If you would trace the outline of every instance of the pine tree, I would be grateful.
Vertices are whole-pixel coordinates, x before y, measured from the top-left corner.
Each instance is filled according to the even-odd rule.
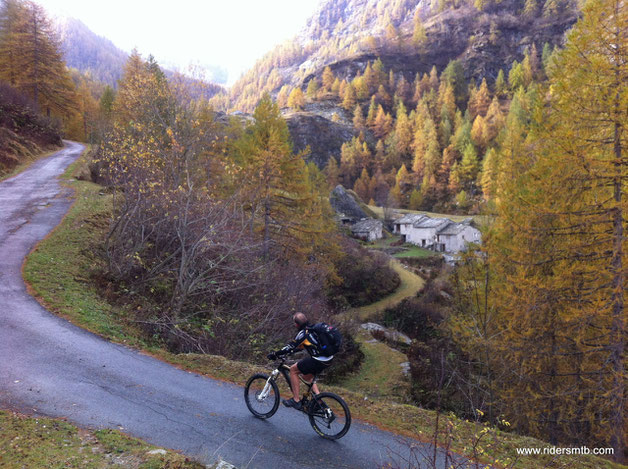
[[[494,148],[490,148],[485,155],[483,161],[480,183],[484,196],[485,200],[489,200],[494,196],[497,176],[499,168],[498,153]]]
[[[145,62],[137,51],[133,50],[127,61],[122,78],[118,84],[118,89],[113,107],[114,122],[121,127],[129,128],[135,126],[145,126],[147,131],[160,141],[164,141],[169,138],[163,135],[165,129],[163,123],[170,122],[169,115],[171,111],[171,95],[166,81],[160,78],[161,74],[154,74],[155,66],[152,72],[147,62]]]
[[[316,97],[317,93],[319,89],[319,84],[317,79],[316,78],[312,78],[308,83],[307,89],[306,91],[306,95],[309,100],[314,100]]]
[[[48,114],[54,114],[60,117],[67,117],[76,106],[75,95],[75,87],[71,79],[62,56],[59,43],[51,23],[42,7],[33,2],[24,2],[17,0],[5,0],[0,10],[0,79],[5,80],[32,99],[36,106]]]
[[[362,107],[358,104],[355,108],[354,110],[353,121],[353,126],[359,131],[363,131],[366,127],[366,122],[362,111]]]
[[[526,17],[531,18],[535,17],[537,15],[539,6],[537,0],[525,0],[524,8],[523,13]]]
[[[288,98],[290,93],[290,89],[289,85],[283,85],[277,95],[276,101],[278,106],[281,108],[287,107],[288,105]]]
[[[354,137],[350,142],[345,142],[341,147],[340,169],[340,173],[344,186],[348,187],[352,187],[354,182],[357,177],[360,170],[360,147],[358,139]]]
[[[515,92],[520,88],[525,86],[525,78],[523,68],[519,62],[515,60],[512,65],[508,77],[508,81],[511,91]]]
[[[504,73],[502,69],[500,69],[497,76],[495,84],[495,92],[497,96],[504,96],[507,92],[507,85],[505,79]]]
[[[402,159],[409,155],[411,148],[413,138],[412,127],[407,115],[406,109],[401,101],[397,109],[397,117],[395,125],[394,134],[395,149]]]
[[[569,35],[565,48],[556,54],[555,62],[550,68],[549,111],[528,146],[519,146],[512,156],[517,166],[510,181],[503,183],[493,254],[499,280],[498,308],[506,333],[502,354],[516,366],[517,382],[506,383],[505,394],[519,425],[553,441],[567,441],[613,447],[615,460],[624,459],[626,438],[625,405],[626,381],[625,345],[626,239],[626,140],[622,133],[628,124],[626,109],[628,105],[627,35],[628,10],[622,1],[592,0],[584,6],[581,19]],[[523,396],[528,396],[525,408],[517,402]],[[514,123],[509,114],[507,129]]]
[[[105,119],[110,120],[112,115],[114,102],[115,98],[115,91],[111,87],[107,85],[104,90],[99,102],[99,108],[101,113]]]
[[[485,119],[479,114],[475,119],[472,126],[471,133],[471,137],[472,141],[477,148],[481,151],[487,147],[488,141],[488,131]]]
[[[375,119],[377,115],[378,109],[376,101],[375,96],[372,96],[369,107],[366,120],[366,124],[369,128],[373,128],[375,123]]]
[[[333,84],[336,79],[330,67],[328,65],[324,70],[322,76],[322,84],[323,88],[327,91],[332,91]]]
[[[473,144],[468,143],[463,152],[463,157],[458,168],[462,186],[465,187],[471,187],[475,183],[479,169],[479,164],[477,156],[477,152]]]
[[[419,52],[423,52],[425,47],[427,43],[427,34],[419,13],[419,10],[417,10],[414,16],[413,42]]]
[[[392,99],[390,95],[386,90],[385,86],[383,85],[379,85],[378,90],[375,96],[377,101],[380,105],[385,107],[390,108],[390,107],[392,103]]]
[[[342,105],[344,109],[350,112],[354,110],[357,102],[357,98],[355,89],[352,84],[348,84],[346,88],[344,94]]]
[[[22,48],[26,40],[28,26],[27,21],[28,12],[24,3],[18,0],[5,0],[0,9],[0,78],[12,85],[14,87],[26,82],[26,57],[23,52]]]
[[[295,110],[302,110],[305,103],[305,99],[302,91],[300,87],[295,87],[291,92],[288,98],[287,105]]]
[[[372,196],[370,190],[369,183],[370,185],[370,178],[366,169],[363,167],[360,177],[356,181],[353,188],[358,195],[361,199],[366,201],[370,200]]]
[[[464,77],[464,70],[460,61],[458,60],[451,60],[443,72],[442,77],[447,83],[453,87],[456,103],[459,108],[464,109],[468,96],[468,90],[465,78]]]
[[[421,207],[423,202],[423,198],[421,194],[421,192],[416,189],[413,189],[410,195],[408,206],[409,210],[419,210]]]
[[[496,137],[503,126],[505,121],[505,118],[503,113],[497,96],[495,96],[492,101],[489,107],[488,111],[486,115],[486,135],[487,141],[491,141]]]
[[[469,102],[469,110],[472,118],[476,118],[474,117],[478,115],[485,117],[491,103],[491,99],[486,80],[487,79],[483,79],[481,84],[475,95],[473,106]]]
[[[325,168],[325,174],[329,187],[334,188],[339,183],[340,175],[340,170],[336,160],[332,155],[329,159]]]
[[[368,62],[365,68],[363,76],[364,82],[367,87],[369,96],[374,93],[378,86],[376,73],[374,71],[371,65],[371,62]]]
[[[377,114],[374,123],[373,128],[373,132],[377,138],[381,138],[385,137],[389,134],[392,129],[392,117],[384,111],[383,107],[379,104]]]
[[[320,205],[320,196],[312,189],[310,178],[311,172],[307,168],[302,155],[293,153],[288,127],[277,105],[272,100],[269,94],[265,94],[253,113],[254,121],[238,144],[239,156],[245,177],[241,183],[250,197],[251,213],[257,224],[262,237],[264,255],[268,257],[274,245],[290,255],[305,258],[319,242],[326,231],[324,219],[327,215]]]

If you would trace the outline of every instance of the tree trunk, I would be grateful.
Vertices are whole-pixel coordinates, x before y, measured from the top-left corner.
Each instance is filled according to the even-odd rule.
[[[625,426],[624,418],[625,400],[625,377],[624,360],[625,338],[624,309],[623,232],[622,189],[622,159],[621,130],[620,123],[615,123],[614,145],[616,176],[614,183],[614,200],[615,204],[613,220],[613,255],[611,263],[611,270],[613,274],[612,317],[610,344],[611,348],[611,360],[613,371],[611,423],[612,430],[610,443],[614,450],[614,459],[618,462],[623,462],[625,458],[625,436],[624,432]]]

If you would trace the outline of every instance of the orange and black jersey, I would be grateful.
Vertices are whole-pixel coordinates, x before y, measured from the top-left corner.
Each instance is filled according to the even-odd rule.
[[[331,360],[333,356],[328,356],[322,355],[320,345],[316,337],[309,329],[309,324],[300,330],[292,341],[291,341],[276,354],[283,355],[292,353],[299,349],[305,349],[309,353],[311,357],[319,361],[326,362]]]

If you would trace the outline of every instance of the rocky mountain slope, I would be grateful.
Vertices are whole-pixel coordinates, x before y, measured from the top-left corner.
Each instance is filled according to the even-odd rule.
[[[484,78],[492,86],[500,69],[507,72],[514,60],[522,61],[525,50],[534,45],[540,51],[545,43],[554,46],[562,44],[565,32],[578,20],[578,5],[571,0],[525,0],[504,0],[500,2],[487,0],[326,0],[310,19],[300,35],[290,42],[279,46],[264,57],[232,87],[229,94],[217,97],[214,102],[219,109],[250,112],[264,92],[270,93],[285,105],[285,98],[293,88],[299,88],[305,93],[310,81],[322,82],[325,68],[329,67],[337,79],[349,82],[364,72],[368,63],[380,59],[386,69],[411,85],[417,74],[429,73],[434,65],[439,74],[451,60],[458,60],[462,65],[466,79],[480,83]],[[360,133],[351,127],[351,113],[343,110],[339,101],[317,99],[315,103],[306,103],[302,112],[286,111],[296,148],[301,149],[309,145],[312,151],[310,159],[323,167],[331,154],[339,158],[341,144]]]
[[[128,57],[128,54],[117,47],[108,39],[97,35],[79,20],[72,18],[58,19],[57,28],[61,43],[63,54],[68,67],[76,69],[90,76],[91,78],[114,87],[122,75],[122,71]]]
[[[539,3],[534,0],[504,0],[499,2],[488,0],[410,0],[327,0],[322,3],[318,11],[308,22],[302,33],[291,42],[279,46],[264,57],[232,87],[229,104],[237,110],[251,110],[256,102],[255,97],[265,91],[276,93],[284,85],[305,87],[313,76],[320,77],[325,66],[329,65],[334,73],[341,78],[352,78],[358,72],[363,72],[368,61],[380,57],[386,67],[402,74],[411,80],[418,73],[427,73],[434,64],[439,72],[452,60],[457,59],[462,62],[467,78],[495,80],[499,69],[509,66],[513,60],[521,60],[525,49],[534,43],[541,47],[546,43],[553,45],[562,44],[565,32],[575,23],[579,9],[575,0],[546,0]]]
[[[61,44],[63,55],[68,67],[74,68],[94,81],[116,88],[118,80],[122,77],[124,66],[130,54],[120,49],[108,39],[98,35],[92,31],[83,23],[79,20],[74,18],[59,18],[57,22],[57,30]],[[196,97],[204,96],[208,98],[224,90],[222,86],[186,76],[184,80]],[[172,78],[176,73],[165,68],[163,70],[167,77]]]

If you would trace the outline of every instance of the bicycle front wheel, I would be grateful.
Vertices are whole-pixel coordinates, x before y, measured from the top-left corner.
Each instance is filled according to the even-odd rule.
[[[349,409],[344,400],[339,396],[332,393],[325,392],[317,395],[313,398],[308,407],[308,414],[310,423],[313,428],[321,437],[332,440],[339,439],[347,433],[351,424],[351,417]]]
[[[245,402],[250,412],[257,418],[264,419],[271,417],[278,409],[280,400],[280,396],[278,387],[274,380],[270,379],[269,376],[262,374],[254,374],[247,382],[244,389],[244,394]]]

